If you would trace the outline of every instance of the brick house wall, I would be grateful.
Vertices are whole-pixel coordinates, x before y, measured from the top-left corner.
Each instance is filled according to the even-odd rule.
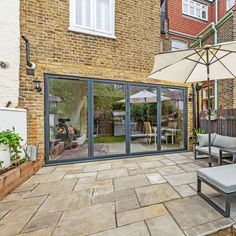
[[[115,0],[115,31],[116,39],[107,38],[68,31],[69,23],[69,0],[55,0],[51,1],[43,0],[21,0],[21,33],[27,37],[31,44],[31,60],[37,65],[36,72],[37,77],[43,82],[44,78],[44,73],[52,74],[69,75],[88,78],[99,78],[113,80],[130,81],[150,83],[157,83],[157,81],[146,81],[146,77],[152,69],[154,61],[154,56],[160,49],[160,0],[151,0],[144,4],[142,0],[131,1]],[[38,93],[33,90],[33,76],[27,76],[25,69],[25,58],[23,42],[21,43],[20,90],[20,106],[28,109],[28,140],[32,143],[39,143],[41,157],[44,153],[44,98],[43,93]]]

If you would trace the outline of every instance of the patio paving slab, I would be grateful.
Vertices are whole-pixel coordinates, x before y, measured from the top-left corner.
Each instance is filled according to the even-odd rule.
[[[169,184],[165,183],[161,184],[159,184],[145,187],[137,188],[135,190],[137,194],[139,202],[140,202],[141,206],[146,206],[148,205],[160,203],[165,201],[169,201],[175,199],[180,198],[180,196]]]
[[[219,213],[212,207],[201,198],[198,196],[193,196],[195,197],[190,197],[176,200],[165,203],[165,205],[176,221],[177,221],[181,228],[185,230],[189,228],[192,228],[211,221],[222,218],[222,215]]]
[[[59,193],[55,194],[51,194],[38,210],[37,214],[45,215],[46,214],[65,210],[82,208],[87,206],[90,205],[90,199],[92,194],[92,190],[87,189],[82,191],[77,192]]]
[[[26,192],[31,191],[39,184],[37,183],[30,184],[28,181],[26,182],[21,185],[16,189],[12,192]]]
[[[84,171],[84,173],[89,172],[99,171],[103,170],[107,170],[111,169],[111,163],[103,163],[101,164],[96,164],[88,166],[85,166],[83,173]]]
[[[149,173],[151,174],[146,174],[146,176],[151,183],[152,184],[154,184],[163,183],[167,181],[158,173]]]
[[[127,211],[139,208],[140,206],[138,201],[136,197],[134,196],[135,197],[127,198],[122,200],[116,201],[116,212],[120,213],[121,212]]]
[[[26,195],[28,199],[30,197],[31,197],[47,195],[52,194],[67,192],[71,192],[73,189],[77,181],[76,179],[70,179],[68,180],[63,180],[59,182],[49,182],[41,183],[30,193]]]
[[[121,226],[126,225],[147,219],[167,214],[167,211],[163,204],[155,204],[157,205],[153,205],[136,209],[119,213],[117,213],[117,222],[118,226]]]
[[[185,171],[179,167],[175,164],[175,165],[166,166],[160,167],[157,169],[159,173],[165,176],[166,175],[171,175],[181,173],[185,173]]]
[[[90,235],[93,236],[148,236],[150,235],[147,228],[146,224],[142,221],[143,222],[140,222],[124,226],[109,230],[99,233]]]
[[[20,233],[20,232],[26,223],[28,221],[29,221],[32,216],[35,212],[37,210],[38,206],[31,206],[27,207],[19,207],[11,211],[1,220],[0,225],[0,231],[1,235],[6,236],[14,235]]]
[[[62,180],[62,179],[66,173],[67,172],[51,172],[53,173],[39,174],[33,175],[32,177],[28,179],[27,183],[30,184],[42,183],[47,182],[51,182],[58,181]]]
[[[138,164],[141,168],[142,169],[148,169],[158,167],[165,165],[159,161],[150,161],[146,160],[148,161],[139,161]]]
[[[122,168],[117,168],[115,169],[102,171],[98,171],[97,180],[110,179],[119,177],[128,176],[128,173],[126,169]]]
[[[174,187],[177,192],[183,197],[187,197],[192,196],[197,194],[197,192],[192,189],[194,188],[192,188],[188,185],[179,185],[175,187]]]
[[[232,219],[228,218],[222,218],[220,219],[219,219],[197,226],[193,228],[188,229],[184,231],[187,236],[193,236],[204,235],[210,234],[216,232],[221,229],[224,229],[231,226],[234,222]],[[223,236],[223,234],[221,235]]]
[[[176,186],[180,185],[193,183],[197,181],[196,173],[195,172],[192,172],[188,173],[184,173],[176,174],[165,176],[165,178],[172,186]]]
[[[198,164],[192,162],[190,163],[182,164],[181,167],[183,169],[187,172],[192,172],[202,168],[204,168]]]
[[[108,187],[113,188],[113,184],[111,179],[106,179],[104,180],[99,180],[92,182],[82,182],[82,183],[78,181],[79,182],[75,185],[74,190],[75,191],[83,190],[86,189],[101,188]]]
[[[42,229],[26,233],[23,233],[17,235],[19,236],[51,236],[54,229],[55,228],[45,228],[43,229]]]
[[[71,179],[75,178],[76,179],[81,178],[94,177],[96,180],[97,172],[88,172],[86,173],[79,173],[73,174],[69,173],[65,174],[64,178],[62,179]]]
[[[10,210],[3,210],[5,211],[0,211],[0,220],[4,218],[7,214],[8,212],[9,214]]]
[[[111,202],[118,201],[131,198],[136,197],[134,189],[127,189],[129,190],[124,190],[112,192],[111,193],[105,194],[94,195],[91,200],[92,204],[96,204],[100,203]]]
[[[161,216],[146,220],[147,225],[150,231],[152,236],[158,236],[156,235],[165,236],[184,236],[184,234],[173,219],[170,215],[164,215],[162,216]]]
[[[58,213],[53,213],[45,215],[36,215],[31,219],[30,220],[27,224],[23,229],[23,230],[20,232],[25,233],[33,231],[36,231],[45,228],[51,228],[55,227],[61,216],[62,212],[56,212]]]
[[[147,178],[143,175],[136,175],[138,176],[121,177],[114,179],[115,192],[116,191],[123,190],[133,188],[144,186],[151,185],[151,184]]]
[[[115,208],[114,203],[104,203],[106,204],[95,205],[75,210],[70,210],[63,212],[62,216],[53,234],[55,236],[60,236],[58,235],[64,236],[77,235],[79,236],[91,234],[107,230],[116,227],[115,214]]]
[[[153,173],[157,172],[157,170],[153,168],[154,169],[144,169],[130,170],[128,172],[130,176],[139,175],[148,174],[149,173]]]

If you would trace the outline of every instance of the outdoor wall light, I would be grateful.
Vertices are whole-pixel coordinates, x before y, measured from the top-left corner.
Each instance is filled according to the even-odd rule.
[[[189,94],[189,100],[188,98],[189,102],[191,102],[193,101],[193,93],[191,91]]]
[[[36,76],[33,82],[34,82],[34,88],[37,92],[41,92],[42,91],[41,84],[40,86],[41,82]]]

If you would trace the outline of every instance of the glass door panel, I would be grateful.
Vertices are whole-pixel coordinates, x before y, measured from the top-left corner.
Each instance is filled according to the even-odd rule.
[[[125,128],[126,112],[125,89],[125,85],[116,83],[112,83],[94,82],[94,135],[93,139],[94,143],[94,156],[101,156],[121,154],[126,154],[126,130]]]
[[[49,94],[48,98],[49,106],[49,149],[49,160],[62,160],[79,159],[83,158],[88,157],[88,86],[86,81],[75,80],[57,79],[49,79]]]
[[[161,110],[162,114],[161,119],[161,142],[162,140],[161,149],[163,150],[176,149],[180,149],[184,148],[184,92],[182,89],[162,88],[161,89]]]
[[[156,87],[142,86],[131,85],[130,88],[130,123],[131,153],[157,151],[157,138],[158,140],[157,133],[157,91]]]

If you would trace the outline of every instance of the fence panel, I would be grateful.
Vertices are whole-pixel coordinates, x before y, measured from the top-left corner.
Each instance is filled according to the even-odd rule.
[[[236,109],[223,109],[225,110],[220,110],[218,114],[218,118],[216,120],[212,120],[211,123],[211,132],[214,133],[214,132],[222,135],[236,137]],[[200,127],[204,129],[207,133],[208,131],[208,120],[200,120]]]

